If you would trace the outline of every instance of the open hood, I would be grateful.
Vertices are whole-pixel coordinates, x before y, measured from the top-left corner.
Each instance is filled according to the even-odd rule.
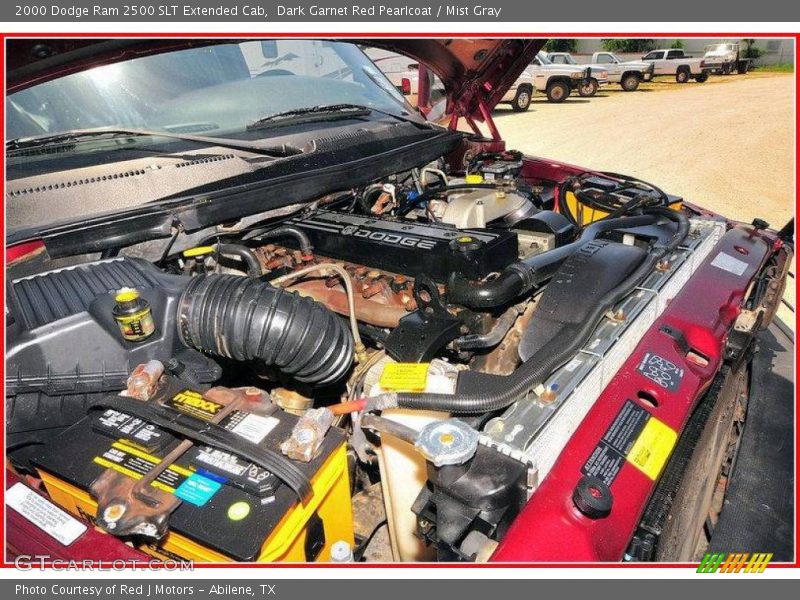
[[[452,115],[480,120],[494,107],[544,44],[546,39],[500,39],[431,38],[427,39],[364,39],[348,40],[362,45],[381,48],[411,57],[433,71],[443,81],[448,97],[447,112]],[[7,45],[7,94],[45,81],[97,66],[157,53],[213,44],[230,43],[231,39],[193,39],[168,38],[160,39],[9,39]]]
[[[429,38],[425,39],[371,39],[353,40],[361,45],[384,49],[407,56],[426,66],[440,78],[446,89],[448,102],[447,114],[483,121],[488,112],[492,110],[546,42],[545,38],[531,39]]]

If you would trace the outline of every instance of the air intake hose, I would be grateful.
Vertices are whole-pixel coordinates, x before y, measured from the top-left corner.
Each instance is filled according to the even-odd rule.
[[[654,213],[637,216],[604,219],[587,226],[579,239],[571,243],[517,262],[509,266],[494,279],[487,282],[472,281],[455,272],[447,282],[447,302],[478,309],[497,307],[511,302],[551,277],[564,261],[578,250],[603,233],[622,227],[637,227],[654,223],[659,219]]]
[[[258,360],[301,382],[323,385],[337,381],[349,370],[353,361],[353,338],[344,320],[316,301],[275,287],[265,281],[233,275],[209,275],[195,278],[190,283],[180,299],[178,312],[180,337],[187,346],[221,356],[241,361]]]
[[[570,360],[584,345],[605,313],[630,293],[651,273],[659,260],[673,251],[686,239],[689,231],[689,221],[682,213],[663,208],[645,209],[649,215],[669,219],[677,225],[677,229],[670,242],[663,246],[654,248],[644,260],[624,282],[601,298],[589,316],[572,335],[559,337],[551,340],[524,362],[515,372],[508,376],[499,376],[467,371],[459,375],[459,389],[464,376],[470,378],[469,392],[454,394],[412,393],[387,393],[368,400],[366,410],[383,410],[396,407],[424,410],[446,411],[461,414],[482,414],[503,409],[519,399],[530,390],[542,383],[557,369]]]

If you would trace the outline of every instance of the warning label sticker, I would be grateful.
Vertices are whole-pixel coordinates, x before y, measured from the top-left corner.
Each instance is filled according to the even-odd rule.
[[[257,444],[261,443],[264,439],[280,422],[277,418],[270,416],[265,416],[239,411],[237,411],[225,425],[226,429],[246,439],[252,443]]]
[[[93,462],[99,465],[116,471],[134,479],[140,479],[162,461],[159,457],[153,456],[120,442],[116,442],[101,456],[95,457]],[[192,475],[192,471],[174,464],[168,467],[158,475],[151,485],[166,492],[173,493],[183,482],[187,478]]]
[[[735,275],[740,276],[744,273],[749,264],[731,255],[724,252],[721,252],[712,260],[711,265],[718,268],[731,273]]]
[[[637,367],[637,371],[661,387],[671,392],[676,391],[679,387],[683,378],[685,371],[672,362],[648,351],[644,356]]]
[[[69,546],[87,530],[87,526],[26,486],[22,483],[16,483],[7,490],[5,497],[6,504],[30,522],[65,546]]]
[[[628,399],[582,468],[583,474],[601,479],[605,484],[610,486],[616,478],[624,463],[628,462],[654,480],[658,477],[670,454],[677,439],[677,433],[669,427],[651,415],[647,410]]]
[[[380,387],[384,390],[398,392],[419,392],[424,391],[427,385],[427,378],[429,363],[388,363],[383,369],[380,380]]]
[[[114,438],[124,438],[144,448],[149,451],[153,451],[170,443],[174,440],[172,436],[140,418],[123,413],[113,409],[106,409],[93,423],[93,428]]]
[[[627,456],[627,460],[651,479],[656,480],[670,455],[677,439],[677,433],[667,425],[655,418],[650,418]]]

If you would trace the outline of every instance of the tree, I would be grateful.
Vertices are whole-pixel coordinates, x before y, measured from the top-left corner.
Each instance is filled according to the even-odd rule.
[[[655,40],[651,39],[630,39],[609,38],[600,40],[604,49],[611,52],[635,53],[647,52],[655,48]]]
[[[683,40],[679,39],[675,39],[670,47],[672,49],[684,49],[685,47]]]
[[[756,41],[755,39],[743,39],[742,41],[745,46],[743,53],[743,58],[755,60],[759,58],[763,55],[763,51],[755,45]]]
[[[548,39],[543,48],[546,52],[566,52],[573,53],[577,51],[577,39],[557,38],[559,39]]]

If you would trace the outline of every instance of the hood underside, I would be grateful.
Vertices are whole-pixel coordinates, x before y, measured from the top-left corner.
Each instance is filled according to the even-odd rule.
[[[526,39],[430,38],[426,39],[372,39],[354,40],[359,44],[387,50],[408,56],[423,64],[436,74],[444,84],[448,102],[447,113],[483,121],[480,105],[489,110],[495,107],[509,88],[516,80],[547,41],[545,38]]]
[[[448,96],[448,113],[482,120],[480,107],[491,110],[543,46],[546,39],[498,39],[431,38],[427,39],[358,39],[346,41],[388,50],[408,56],[423,64],[436,74],[443,82]],[[45,81],[98,66],[128,60],[147,55],[242,40],[164,38],[160,39],[10,39],[7,44],[7,94]]]

